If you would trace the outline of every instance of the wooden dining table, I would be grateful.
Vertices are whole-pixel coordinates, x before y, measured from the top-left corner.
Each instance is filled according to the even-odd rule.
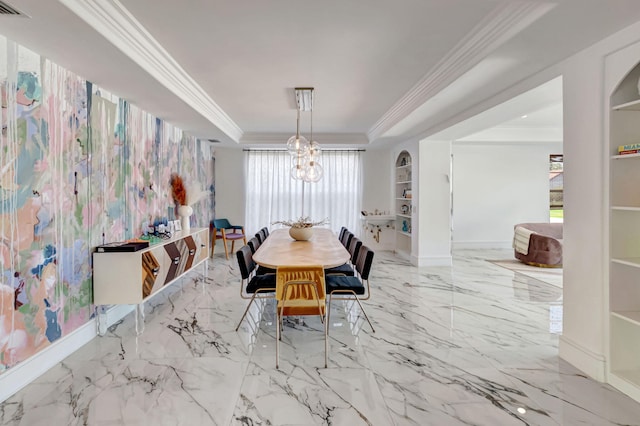
[[[279,266],[300,266],[321,265],[325,268],[332,268],[346,263],[350,258],[350,254],[330,229],[320,228],[314,228],[312,238],[307,241],[297,241],[290,237],[287,229],[279,229],[272,231],[253,256],[253,261],[262,266],[275,269]]]

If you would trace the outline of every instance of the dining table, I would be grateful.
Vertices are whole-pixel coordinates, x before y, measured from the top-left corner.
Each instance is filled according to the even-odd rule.
[[[279,266],[300,266],[321,265],[326,269],[346,264],[350,258],[350,254],[330,229],[322,228],[314,228],[312,237],[306,241],[296,241],[289,235],[288,229],[274,229],[256,251],[252,258],[256,263],[264,267],[275,269]]]

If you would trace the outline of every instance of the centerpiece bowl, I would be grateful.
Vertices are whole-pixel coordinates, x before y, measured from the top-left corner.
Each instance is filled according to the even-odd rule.
[[[299,241],[308,241],[313,235],[313,227],[309,226],[310,227],[289,227],[289,234],[294,240]]]
[[[307,217],[302,217],[295,221],[276,221],[271,224],[279,224],[284,225],[289,227],[289,234],[294,240],[299,241],[307,241],[312,238],[313,234],[313,227],[317,225],[323,225],[328,223],[328,218],[317,222],[313,222]]]

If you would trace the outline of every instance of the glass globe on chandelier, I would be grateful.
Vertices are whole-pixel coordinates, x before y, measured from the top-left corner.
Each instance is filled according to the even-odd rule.
[[[299,180],[306,182],[317,182],[322,179],[324,170],[318,161],[320,156],[321,150],[320,144],[313,140],[313,88],[296,88],[297,120],[296,135],[292,136],[287,142],[287,149],[292,157],[292,167],[290,172],[292,179]],[[300,122],[300,111],[310,111],[310,141],[300,134],[299,126]]]

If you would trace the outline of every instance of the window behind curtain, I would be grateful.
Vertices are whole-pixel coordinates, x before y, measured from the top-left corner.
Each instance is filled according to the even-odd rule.
[[[285,151],[272,151],[250,150],[245,152],[246,194],[245,204],[246,208],[245,229],[249,236],[265,226],[271,228],[271,222],[283,220],[296,220],[303,215],[309,217],[313,221],[319,221],[325,218],[329,219],[329,227],[334,231],[338,231],[343,225],[354,232],[359,229],[359,222],[362,188],[361,166],[362,160],[360,151],[322,151],[320,161],[324,169],[324,176],[318,183],[304,183],[290,178],[292,163],[291,155]],[[303,184],[304,186],[304,208],[303,205]]]

